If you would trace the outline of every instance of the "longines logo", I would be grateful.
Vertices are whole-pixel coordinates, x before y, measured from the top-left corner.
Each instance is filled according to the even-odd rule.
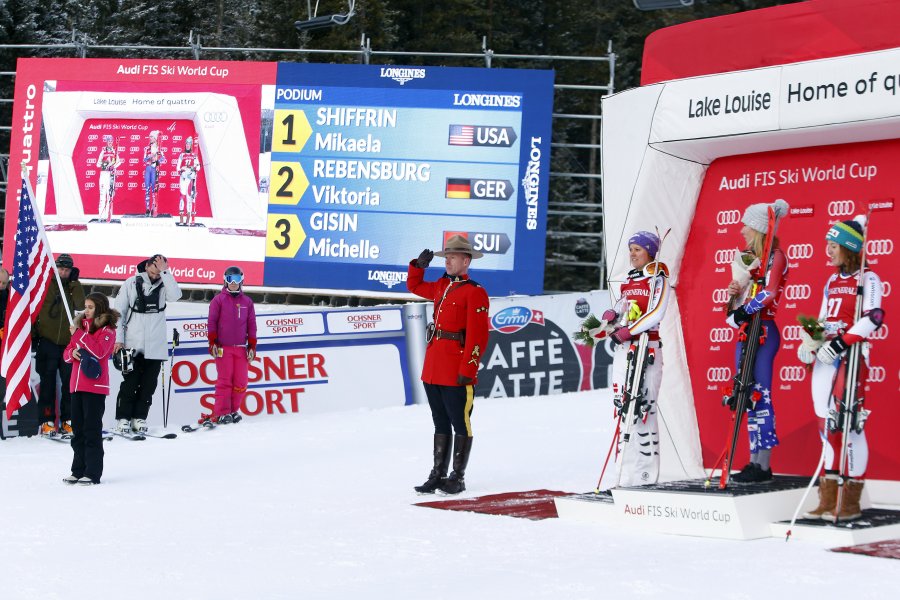
[[[717,215],[717,223],[719,226],[732,225],[739,223],[740,221],[741,214],[739,210],[728,210],[724,211],[719,211]]]
[[[785,287],[784,294],[786,299],[792,301],[809,299],[811,295],[811,286],[807,284],[793,284]]]
[[[709,382],[725,382],[731,378],[731,369],[728,367],[710,367],[707,372],[707,378]]]
[[[866,254],[872,256],[879,256],[888,255],[893,252],[893,241],[889,239],[877,239],[867,241],[866,246]]]
[[[730,264],[734,259],[737,253],[737,249],[721,249],[716,251],[715,256],[715,262],[720,265],[725,264]]]
[[[709,339],[711,343],[724,343],[731,342],[734,337],[734,330],[729,327],[724,327],[720,328],[714,328],[710,330]]]
[[[782,337],[783,341],[797,341],[801,339],[800,334],[802,327],[798,325],[788,325],[783,327],[782,332]]]
[[[407,273],[398,271],[374,270],[369,270],[367,274],[367,281],[375,281],[384,285],[389,289],[400,283],[404,283],[407,279]]]
[[[807,243],[805,244],[793,244],[787,247],[787,256],[790,260],[811,259],[814,253],[814,248],[812,244]]]
[[[855,209],[855,202],[852,200],[840,200],[836,201],[831,201],[828,205],[828,214],[833,217],[848,216],[854,213]]]
[[[401,86],[413,79],[424,79],[426,76],[426,70],[422,68],[388,67],[382,67],[380,70],[380,78],[389,78],[398,82]]]
[[[801,382],[805,380],[807,371],[805,367],[801,366],[783,366],[780,370],[779,374],[782,381],[787,382]]]

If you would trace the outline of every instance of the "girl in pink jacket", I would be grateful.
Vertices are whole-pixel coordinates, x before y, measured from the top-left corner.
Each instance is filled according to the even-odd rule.
[[[100,483],[103,467],[102,419],[105,409],[106,397],[109,393],[109,364],[116,338],[116,325],[120,315],[115,309],[111,309],[107,298],[103,294],[91,293],[85,298],[85,310],[71,327],[72,337],[63,354],[64,361],[77,364],[72,370],[70,382],[73,436],[71,443],[74,455],[70,475],[62,480],[70,484],[91,485]]]

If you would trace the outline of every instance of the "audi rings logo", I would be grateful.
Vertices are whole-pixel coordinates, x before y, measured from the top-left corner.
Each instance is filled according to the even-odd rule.
[[[798,325],[788,325],[783,327],[782,332],[782,337],[783,341],[797,341],[801,339],[800,333],[802,329],[802,327]]]
[[[722,249],[716,251],[715,256],[715,262],[720,265],[725,264],[730,264],[734,260],[737,250],[735,249]]]
[[[717,304],[723,304],[729,300],[729,294],[727,289],[722,288],[713,290],[712,297],[712,301]]]
[[[790,260],[811,259],[814,253],[814,248],[812,244],[806,243],[808,244],[793,244],[787,247],[787,256]]]
[[[889,281],[882,281],[882,285],[883,291],[882,293],[883,297],[889,297],[892,289],[891,285]]]
[[[852,200],[840,200],[836,201],[831,201],[828,205],[828,214],[833,217],[848,216],[854,213],[855,209],[855,202]]]
[[[223,123],[227,122],[228,118],[227,112],[204,112],[202,118],[205,123]]]
[[[739,210],[728,210],[724,211],[719,211],[717,215],[717,223],[719,226],[732,225],[736,224],[740,222],[741,214]]]
[[[811,286],[807,284],[793,284],[785,287],[784,293],[786,300],[804,300],[810,298],[811,294]]]
[[[866,244],[866,254],[872,256],[882,256],[890,254],[893,252],[893,241],[889,239],[878,239],[874,240],[869,240]]]
[[[805,380],[807,371],[805,367],[801,366],[783,366],[780,370],[780,377],[783,382],[801,382]]]
[[[889,334],[888,324],[882,324],[882,326],[872,332],[868,339],[876,341],[886,339]]]
[[[714,328],[710,330],[709,339],[711,343],[724,343],[731,342],[734,337],[734,330],[729,327],[725,327],[721,328]]]
[[[881,366],[871,366],[868,370],[868,383],[877,383],[884,382],[886,378],[886,369]]]
[[[731,369],[727,367],[710,367],[707,372],[707,378],[709,382],[725,382],[731,378]]]

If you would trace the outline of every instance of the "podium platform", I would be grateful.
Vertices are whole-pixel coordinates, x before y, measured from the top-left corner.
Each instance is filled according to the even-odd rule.
[[[862,518],[853,521],[834,523],[821,520],[798,519],[791,529],[789,519],[771,524],[772,536],[785,538],[790,527],[791,539],[820,541],[832,546],[853,546],[891,539],[900,538],[900,511],[875,508],[864,509]]]
[[[716,480],[706,487],[704,479],[676,481],[647,486],[613,489],[610,494],[583,494],[555,499],[559,518],[601,523],[652,532],[730,539],[755,539],[773,536],[772,523],[790,520],[810,480],[804,477],[783,476],[768,484],[731,485],[725,490],[718,489]],[[816,503],[816,493],[811,493],[804,510],[812,509]]]

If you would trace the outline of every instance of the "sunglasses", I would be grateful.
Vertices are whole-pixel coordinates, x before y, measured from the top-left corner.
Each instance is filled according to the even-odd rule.
[[[241,284],[244,278],[242,274],[230,274],[225,276],[225,282],[228,284]]]

